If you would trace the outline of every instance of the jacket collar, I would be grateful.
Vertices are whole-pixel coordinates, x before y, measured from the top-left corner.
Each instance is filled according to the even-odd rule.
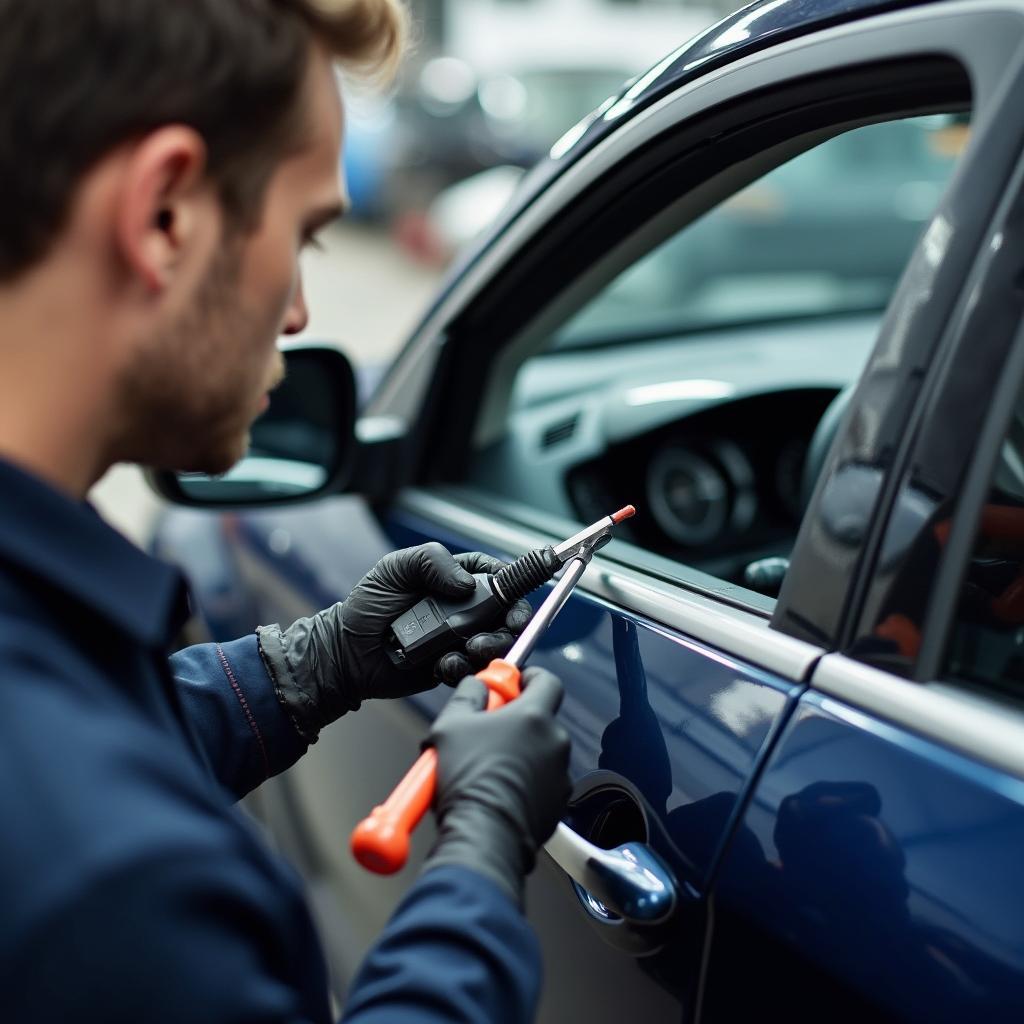
[[[110,621],[147,647],[168,646],[187,617],[187,590],[180,572],[144,553],[101,519],[91,504],[74,500],[28,472],[0,458],[0,561],[18,566]]]

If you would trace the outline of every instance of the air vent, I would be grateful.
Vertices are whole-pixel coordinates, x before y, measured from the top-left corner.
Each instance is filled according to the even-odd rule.
[[[579,415],[574,415],[549,427],[543,432],[541,439],[541,448],[546,449],[569,440],[573,436],[579,421]]]

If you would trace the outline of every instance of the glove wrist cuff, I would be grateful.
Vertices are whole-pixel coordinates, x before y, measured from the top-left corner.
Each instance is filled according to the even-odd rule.
[[[256,631],[259,653],[272,682],[277,700],[300,736],[309,744],[316,743],[321,728],[328,723],[317,699],[317,686],[304,667],[301,659],[297,657],[289,636],[292,630],[284,631],[276,624],[258,627]]]
[[[525,879],[535,865],[535,852],[511,823],[481,806],[474,805],[451,808],[439,825],[439,836],[423,866],[423,872],[444,865],[454,865],[464,867],[490,879],[506,892],[515,904],[522,910]]]

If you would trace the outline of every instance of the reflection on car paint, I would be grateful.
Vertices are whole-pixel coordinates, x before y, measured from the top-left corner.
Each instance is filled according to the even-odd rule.
[[[932,1022],[968,1020],[980,1012],[986,1021],[1019,1020],[1024,1000],[1024,919],[1020,904],[1020,851],[1024,846],[1024,784],[821,696],[808,694],[780,739],[721,871],[716,892],[726,917],[714,951],[709,1005],[711,1019],[730,1020],[737,996],[728,991],[728,964],[740,956],[757,971],[750,984],[794,973],[819,989],[823,1007],[841,992],[830,976],[845,978],[894,1014]],[[761,928],[788,940],[780,947],[758,941]],[[804,991],[798,1001],[812,1002]],[[786,1012],[785,994],[778,1011]]]

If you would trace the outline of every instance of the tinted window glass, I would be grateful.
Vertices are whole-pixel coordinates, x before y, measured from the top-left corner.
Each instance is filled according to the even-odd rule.
[[[1024,397],[1022,393],[1002,446],[996,472],[981,514],[978,533],[964,583],[951,639],[948,660],[948,673],[963,679],[1010,688],[1019,692],[1024,684]]]
[[[713,210],[622,273],[612,285],[567,323],[554,340],[554,347],[562,349],[652,333],[687,332],[769,320],[883,310],[921,230],[933,210],[966,138],[966,119],[938,115],[872,125],[840,135],[774,170]]]

